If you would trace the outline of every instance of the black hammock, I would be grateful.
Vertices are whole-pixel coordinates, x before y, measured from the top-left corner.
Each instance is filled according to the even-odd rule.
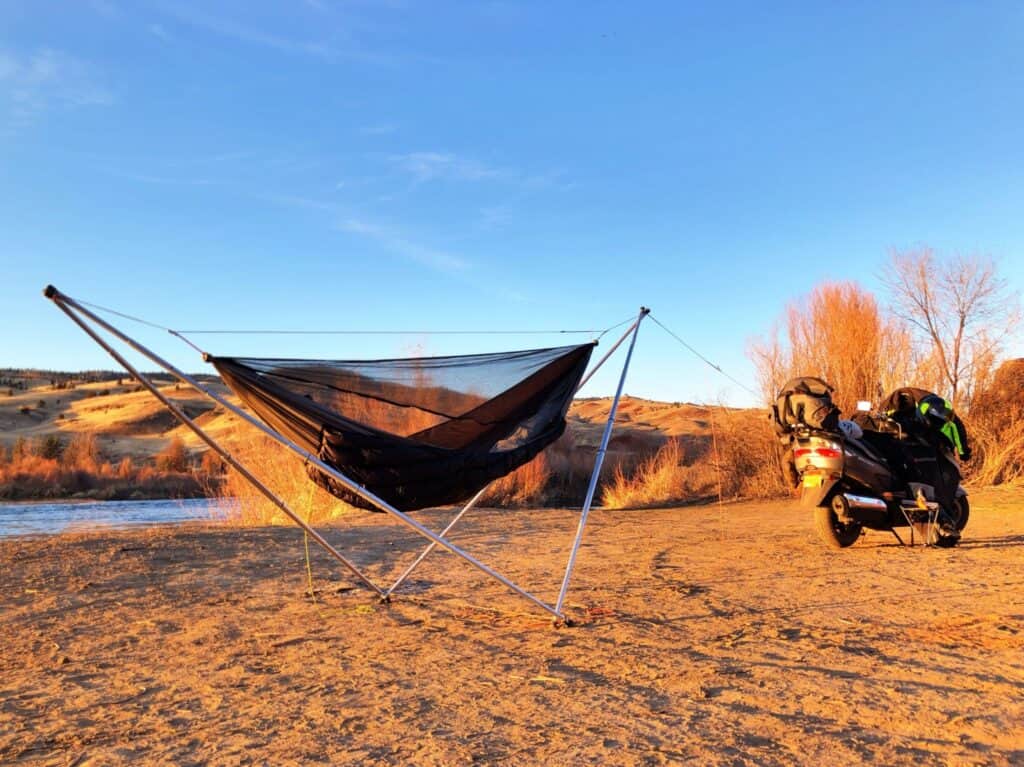
[[[406,511],[463,501],[488,484],[529,461],[564,432],[566,412],[589,361],[594,343],[584,345],[494,354],[367,361],[350,361],[209,357],[225,382],[265,423],[399,510]],[[307,470],[314,481],[349,504],[376,511],[375,507],[312,464]]]

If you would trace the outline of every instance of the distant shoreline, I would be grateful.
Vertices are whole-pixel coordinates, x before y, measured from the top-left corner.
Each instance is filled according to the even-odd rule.
[[[180,496],[182,495],[150,495],[131,497],[114,497],[106,498],[85,496],[79,494],[72,496],[64,496],[20,498],[12,498],[0,497],[0,506],[24,505],[65,504],[82,504],[116,502],[120,503],[129,502],[164,501],[203,500],[215,501],[220,500],[219,496],[205,494]]]

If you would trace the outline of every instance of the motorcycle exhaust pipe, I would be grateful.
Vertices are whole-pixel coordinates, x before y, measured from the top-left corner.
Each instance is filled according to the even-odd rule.
[[[886,503],[880,499],[862,496],[848,494],[844,494],[844,498],[851,509],[862,509],[878,511],[886,511],[887,507]]]

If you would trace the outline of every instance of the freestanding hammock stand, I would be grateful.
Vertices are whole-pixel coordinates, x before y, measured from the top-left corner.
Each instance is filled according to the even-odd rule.
[[[329,553],[380,597],[385,602],[435,547],[440,546],[552,615],[556,621],[567,625],[571,622],[562,610],[609,441],[640,324],[650,311],[642,307],[636,319],[593,370],[604,363],[615,349],[629,337],[630,343],[598,452],[556,604],[552,606],[524,589],[456,545],[445,537],[486,491],[486,486],[475,494],[439,535],[373,493],[295,442],[259,420],[162,358],[51,285],[45,288],[44,296],[49,299],[186,426]],[[184,383],[192,387],[254,426],[327,475],[345,489],[374,507],[392,516],[431,543],[388,589],[382,589],[297,514],[280,498],[160,391],[97,332],[97,326],[147,358]],[[588,381],[592,371],[578,386]]]

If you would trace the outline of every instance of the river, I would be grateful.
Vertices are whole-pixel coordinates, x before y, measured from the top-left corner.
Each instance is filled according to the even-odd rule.
[[[189,521],[211,521],[222,517],[222,507],[210,499],[188,499],[184,500],[152,500],[140,501],[0,503],[0,538],[21,535],[57,534],[65,532],[82,532],[105,529],[123,529]]]

